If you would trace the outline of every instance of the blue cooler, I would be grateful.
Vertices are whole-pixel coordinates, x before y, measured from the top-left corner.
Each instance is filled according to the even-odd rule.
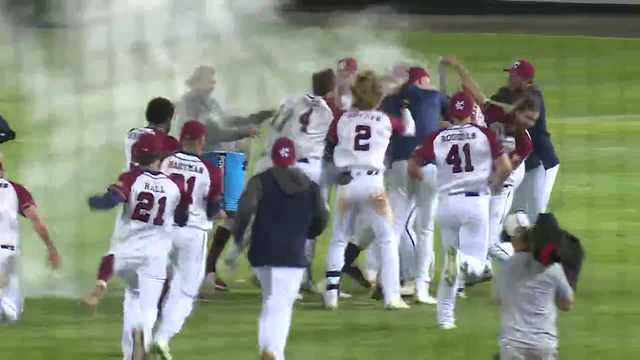
[[[202,154],[202,158],[210,162],[224,171],[223,208],[225,211],[236,212],[238,208],[238,203],[244,188],[246,165],[246,158],[245,154],[236,152],[229,152],[216,151]]]

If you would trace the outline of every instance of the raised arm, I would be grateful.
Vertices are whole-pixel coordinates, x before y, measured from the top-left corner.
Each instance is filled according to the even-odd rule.
[[[46,225],[43,221],[35,205],[31,205],[22,210],[25,217],[29,219],[32,224],[34,230],[38,235],[46,246],[48,253],[48,258],[49,264],[51,268],[56,269],[60,267],[60,258],[57,249],[51,239],[49,233],[48,229]]]
[[[472,94],[477,103],[484,104],[488,99],[482,91],[480,87],[463,65],[454,57],[446,57],[441,60],[442,64],[449,66],[457,73],[460,78],[463,87]]]

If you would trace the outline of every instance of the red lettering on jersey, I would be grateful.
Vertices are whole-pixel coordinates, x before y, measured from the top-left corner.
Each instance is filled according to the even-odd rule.
[[[25,216],[24,211],[31,206],[36,206],[35,202],[31,194],[25,187],[20,184],[9,181],[13,187],[16,193],[18,199],[19,213],[23,216]]]

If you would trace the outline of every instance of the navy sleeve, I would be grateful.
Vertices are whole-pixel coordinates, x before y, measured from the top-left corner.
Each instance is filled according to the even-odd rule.
[[[106,194],[93,196],[89,198],[88,202],[91,209],[98,210],[108,210],[113,208],[119,204],[127,200],[118,192],[113,190],[110,190],[105,193]]]
[[[534,152],[542,163],[545,169],[548,169],[554,167],[559,164],[559,162],[546,125],[546,115],[543,97],[541,92],[537,91],[534,93],[539,96],[541,108],[540,109],[540,115],[534,127],[530,131],[530,133],[534,147]]]

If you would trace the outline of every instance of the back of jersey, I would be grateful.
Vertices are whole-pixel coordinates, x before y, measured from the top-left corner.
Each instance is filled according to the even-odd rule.
[[[337,124],[337,143],[334,153],[334,162],[337,167],[342,168],[368,168],[384,170],[385,166],[384,163],[385,155],[392,133],[392,126],[389,117],[385,114],[376,110],[370,110],[368,111],[349,111],[343,114]]]
[[[189,218],[187,226],[207,230],[212,228],[212,221],[207,218],[207,207],[210,201],[217,201],[216,197],[220,195],[222,187],[222,174],[220,169],[211,165],[207,162],[202,161],[199,156],[183,152],[177,152],[164,159],[161,166],[162,171],[174,178],[180,179],[179,182],[184,182],[186,191],[191,198],[191,204],[189,207]]]
[[[142,134],[154,134],[155,130],[154,129],[143,127],[145,128],[134,128],[129,131],[125,140],[125,149],[124,147],[126,163],[125,166],[125,171],[129,170],[134,165],[132,158],[132,147]]]
[[[483,128],[470,124],[453,126],[438,133],[433,140],[433,148],[437,167],[438,187],[440,192],[447,193],[463,191],[468,192],[478,192],[483,193],[489,190],[488,181],[492,171],[493,161],[501,152],[497,147],[495,141],[491,141],[489,137],[494,135],[487,128]]]
[[[296,148],[296,155],[298,159],[307,158],[321,158],[323,154],[326,136],[333,118],[333,112],[322,97],[307,94],[303,96],[293,97],[286,99],[281,106],[277,116],[274,119],[271,125],[272,129],[271,137],[267,143],[267,149],[271,149],[271,145],[279,137],[287,137],[294,141]]]
[[[17,218],[19,207],[19,200],[16,192],[12,184],[7,180],[0,178],[0,245],[8,245],[17,246],[19,226]]]
[[[142,170],[137,168],[120,176],[118,183],[111,188],[118,191],[126,200],[117,228],[119,233],[117,237],[119,243],[135,243],[149,238],[171,229],[174,224],[175,211],[180,199],[181,194],[177,184],[166,175],[160,172]]]

